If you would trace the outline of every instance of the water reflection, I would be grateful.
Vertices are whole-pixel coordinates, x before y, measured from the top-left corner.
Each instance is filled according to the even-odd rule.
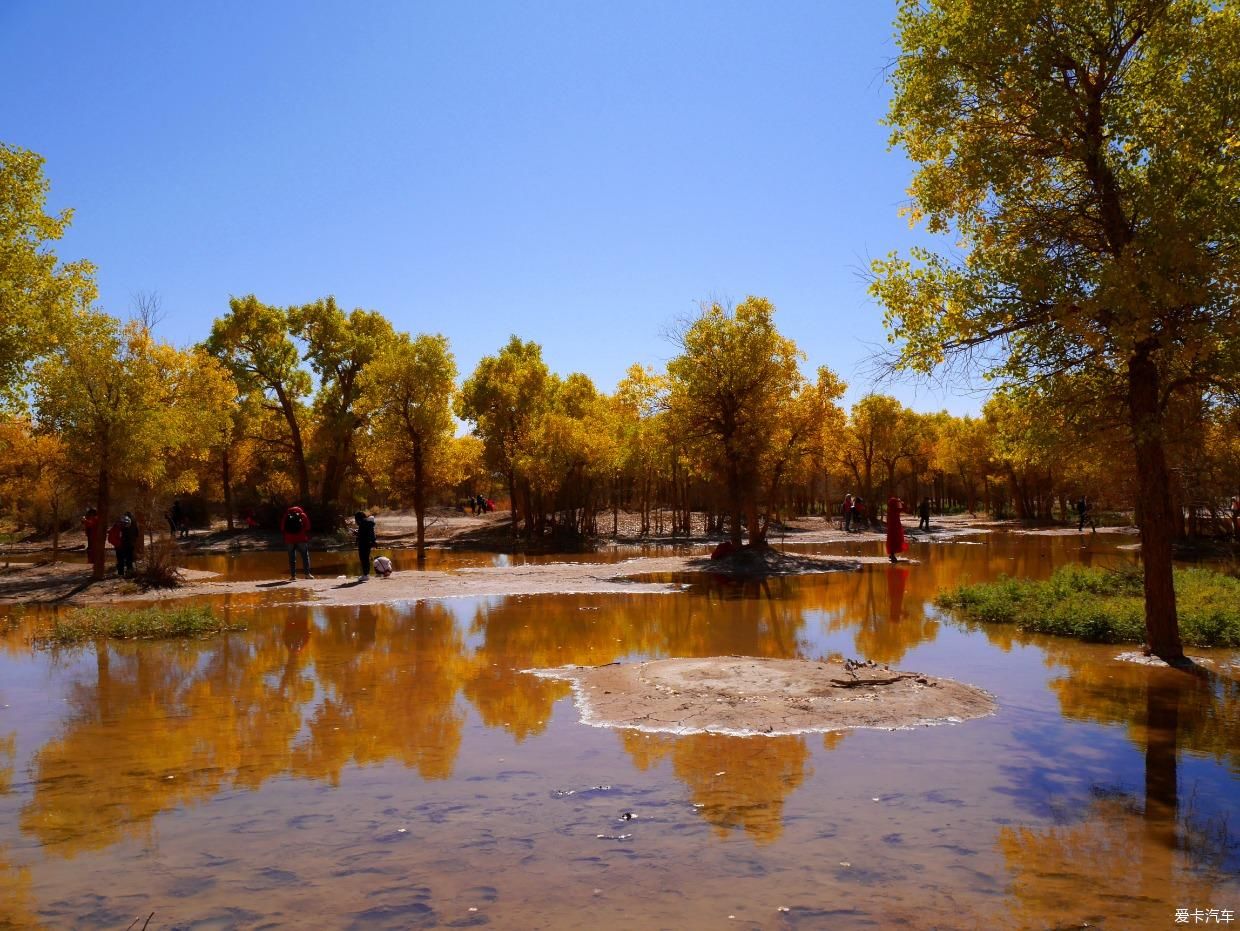
[[[216,850],[245,860],[248,824],[285,825],[314,797],[323,823],[344,834],[429,809],[425,861],[401,862],[428,875],[462,875],[485,868],[515,875],[541,863],[596,864],[619,870],[693,873],[715,851],[746,843],[754,876],[783,871],[843,899],[878,883],[902,907],[925,892],[929,857],[961,858],[971,879],[955,887],[951,870],[933,876],[961,912],[961,925],[991,913],[1003,887],[1001,926],[1042,927],[1066,915],[1095,923],[1107,907],[1124,927],[1140,927],[1158,909],[1236,892],[1218,878],[1238,871],[1235,841],[1221,815],[1235,799],[1240,771],[1240,686],[1225,677],[1196,678],[1112,662],[1115,650],[1014,634],[1008,627],[969,632],[945,621],[928,603],[940,587],[1003,573],[1041,576],[1082,553],[1080,540],[992,540],[982,546],[914,545],[917,563],[753,584],[707,579],[681,595],[535,596],[330,608],[278,604],[281,594],[233,596],[216,604],[250,629],[226,637],[180,644],[116,644],[60,653],[31,652],[27,642],[37,615],[0,640],[0,690],[19,710],[0,718],[0,927],[36,925],[39,902],[61,901],[57,917],[73,924],[65,889],[80,890],[79,866],[56,873],[56,863],[73,860],[112,878],[134,876],[144,868],[115,851],[173,846],[168,818],[197,810],[224,818]],[[817,657],[829,648],[894,665],[918,649],[917,663],[1000,692],[1001,715],[927,739],[866,732],[771,738],[649,735],[578,727],[567,683],[527,676],[522,669],[667,656]],[[563,810],[545,807],[549,786],[605,780],[642,783],[650,806],[680,807],[672,837],[643,822],[642,849],[605,855],[572,846],[597,831],[554,822]],[[1094,778],[1092,792],[1052,794],[1049,817],[1020,796],[1074,765],[1054,758],[1061,743],[1079,745],[1111,733],[1126,750],[1105,758],[1116,778]],[[1018,790],[1005,796],[972,772],[1014,750],[1022,756],[1008,768]],[[828,848],[830,863],[867,855],[885,869],[827,877],[811,871]],[[363,862],[389,856],[395,827],[387,826],[346,851]],[[267,843],[263,856],[300,862],[302,873],[321,868],[309,853]],[[870,806],[871,782],[888,781],[899,801]],[[848,850],[848,835],[881,823],[867,850]],[[950,822],[977,807],[991,813],[956,828]],[[963,784],[959,797],[933,795],[936,787]],[[1127,559],[1090,542],[1097,560]],[[638,907],[625,920],[640,925],[647,914]],[[613,825],[620,800],[604,816]]]
[[[997,842],[1013,878],[1010,922],[1021,927],[1041,927],[1070,916],[1083,925],[1111,921],[1125,927],[1163,926],[1172,922],[1176,908],[1228,907],[1236,890],[1234,880],[1240,868],[1240,844],[1226,810],[1201,812],[1181,799],[1180,753],[1204,753],[1228,761],[1235,772],[1240,745],[1237,712],[1240,707],[1240,685],[1211,673],[1200,677],[1163,669],[1112,667],[1113,682],[1103,686],[1078,663],[1067,663],[1086,674],[1057,680],[1065,712],[1074,717],[1116,720],[1128,727],[1144,756],[1143,792],[1102,785],[1094,786],[1095,797],[1084,812],[1061,812],[1062,824],[1045,829],[1004,827]]]
[[[669,758],[675,775],[688,789],[692,803],[702,818],[722,837],[739,829],[758,843],[770,843],[777,839],[782,831],[784,802],[788,795],[802,784],[808,774],[810,754],[804,738],[797,736],[755,739],[709,734],[698,734],[676,737],[624,731],[622,735],[623,744],[638,769],[645,770]]]

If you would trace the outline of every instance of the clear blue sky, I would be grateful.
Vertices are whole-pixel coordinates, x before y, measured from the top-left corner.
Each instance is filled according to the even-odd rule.
[[[381,310],[402,330],[446,333],[464,374],[514,332],[542,344],[547,361],[557,372],[584,371],[609,391],[631,362],[660,365],[672,352],[661,333],[704,298],[742,299],[753,292],[776,302],[780,327],[808,353],[810,367],[826,363],[851,382],[850,401],[866,390],[865,357],[884,337],[879,309],[867,298],[861,273],[869,260],[915,240],[898,213],[911,171],[901,154],[886,149],[884,67],[893,56],[892,2],[563,2],[203,3],[8,0],[0,4],[0,139],[44,154],[55,207],[73,206],[76,220],[58,252],[98,263],[102,306],[124,316],[136,291],[158,291],[167,314],[161,334],[179,344],[200,340],[232,296],[253,292],[268,303],[293,304],[333,293],[343,305]],[[905,384],[891,391],[921,409],[974,410],[977,397],[949,397]]]

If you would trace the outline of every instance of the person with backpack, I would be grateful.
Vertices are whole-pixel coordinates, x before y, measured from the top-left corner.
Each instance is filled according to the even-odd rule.
[[[106,542],[113,547],[116,560],[116,568],[118,577],[123,577],[123,569],[121,557],[121,537],[122,521],[119,519],[108,527],[106,534]]]
[[[114,545],[116,549],[118,572],[119,577],[133,576],[135,555],[138,541],[140,537],[140,529],[136,520],[130,512],[126,512],[118,525],[118,541]]]
[[[377,543],[375,518],[359,510],[354,516],[356,525],[356,541],[361,568],[361,580],[369,579],[371,567],[371,551]]]
[[[312,579],[309,549],[309,540],[311,527],[309,517],[299,505],[293,505],[288,508],[281,521],[281,529],[288,554],[290,580],[296,578],[296,553],[300,551],[305,579]]]

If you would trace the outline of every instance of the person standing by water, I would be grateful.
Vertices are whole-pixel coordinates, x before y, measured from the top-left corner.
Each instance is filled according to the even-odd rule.
[[[309,518],[305,511],[297,504],[288,508],[281,521],[281,529],[288,554],[290,580],[296,578],[295,556],[298,551],[301,555],[305,579],[312,579],[309,551],[309,541],[311,526]]]
[[[918,530],[930,531],[930,515],[931,509],[929,497],[924,496],[918,508],[919,520]]]
[[[892,563],[897,562],[897,554],[904,552],[908,549],[908,545],[901,521],[902,502],[897,496],[891,495],[887,503],[886,532],[886,550]]]
[[[377,543],[375,518],[359,510],[354,516],[356,525],[356,541],[361,568],[361,574],[360,579],[365,580],[369,578],[372,565],[371,560],[371,551]]]
[[[104,542],[102,533],[100,531],[100,520],[97,509],[89,506],[81,520],[82,528],[86,536],[87,563],[93,566],[96,561],[96,556],[99,552]]]
[[[1087,521],[1091,526],[1092,532],[1096,534],[1096,523],[1091,516],[1088,502],[1086,496],[1081,496],[1076,503],[1076,510],[1078,514],[1078,532],[1082,532]]]
[[[130,512],[126,512],[120,522],[119,541],[116,547],[118,570],[118,577],[132,577],[134,573],[135,552],[140,535],[140,529],[136,520]]]
[[[851,529],[853,513],[853,495],[849,493],[844,496],[842,511],[843,530],[848,533]]]

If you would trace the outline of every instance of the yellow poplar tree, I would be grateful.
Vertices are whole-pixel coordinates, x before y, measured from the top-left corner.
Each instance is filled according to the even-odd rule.
[[[926,373],[945,364],[981,364],[992,377],[1024,385],[1046,383],[1069,373],[1085,373],[1105,386],[1096,412],[1126,426],[1137,473],[1148,648],[1170,663],[1183,661],[1172,575],[1173,510],[1167,457],[1168,407],[1179,393],[1235,385],[1240,363],[1240,209],[1240,132],[1235,101],[1240,90],[1240,4],[1232,0],[1059,0],[901,0],[896,26],[898,50],[889,115],[893,141],[915,162],[910,218],[956,240],[949,255],[923,249],[875,263],[874,293],[884,305],[900,368]]]
[[[104,313],[88,311],[77,313],[53,352],[34,368],[34,402],[38,427],[59,437],[89,474],[85,477],[100,515],[100,535],[108,522],[114,487],[119,482],[142,483],[151,488],[175,477],[170,467],[170,459],[198,458],[205,459],[227,421],[236,394],[233,383],[219,363],[201,351],[183,351],[154,339],[147,328],[136,322],[124,323]],[[104,574],[104,548],[101,540],[95,551],[94,571],[97,578]]]
[[[359,408],[369,412],[367,444],[372,456],[389,468],[408,474],[409,490],[416,516],[418,560],[425,559],[425,513],[431,491],[452,480],[453,397],[457,370],[446,336],[421,334],[414,338],[401,332],[383,346],[359,376]]]

